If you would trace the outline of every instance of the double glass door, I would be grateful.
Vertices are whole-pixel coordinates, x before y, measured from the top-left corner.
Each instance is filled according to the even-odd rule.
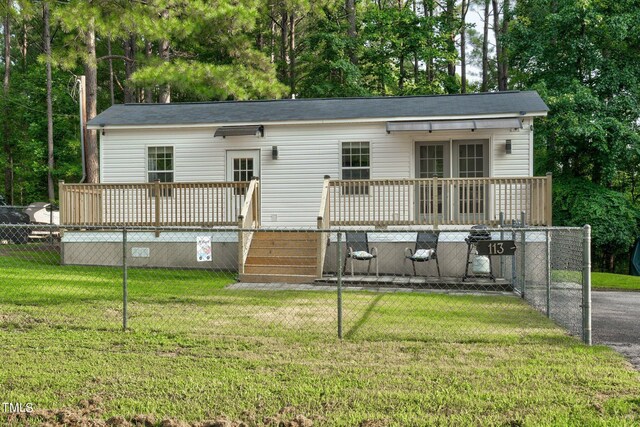
[[[476,178],[488,176],[488,140],[456,140],[437,142],[417,142],[416,147],[416,177],[421,178]],[[439,221],[446,219],[463,219],[471,215],[484,215],[487,201],[485,184],[481,181],[465,180],[437,181],[437,186],[430,182],[422,182],[416,187],[417,194],[415,199],[418,203],[416,213],[428,223],[434,222],[436,214]]]

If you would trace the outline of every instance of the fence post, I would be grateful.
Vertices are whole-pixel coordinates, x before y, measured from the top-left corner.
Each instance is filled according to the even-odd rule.
[[[551,299],[551,244],[550,240],[551,238],[551,234],[548,228],[545,233],[546,233],[546,286],[546,292],[547,290],[546,299],[546,313],[547,317],[550,317]]]
[[[338,231],[337,236],[337,292],[338,330],[338,338],[341,339],[343,338],[342,329],[343,328],[342,321],[342,269],[342,256],[341,237],[341,233],[342,232]]]
[[[585,344],[590,345],[592,344],[591,306],[591,229],[590,225],[585,225],[583,229],[583,273],[582,294],[583,340]]]
[[[517,282],[517,256],[515,252],[511,257],[511,282],[514,289],[518,286],[519,286]],[[512,223],[512,227],[511,236],[515,244],[516,238],[516,232],[514,228],[513,221]],[[518,288],[518,289],[521,293],[522,290]]]
[[[521,253],[520,260],[521,270],[519,275],[519,279],[521,284],[521,294],[522,298],[525,298],[525,294],[526,282],[525,284],[526,276],[526,226],[525,222],[526,216],[525,212],[521,212],[521,225],[522,229],[521,236]]]
[[[503,256],[499,257],[500,265],[500,277],[504,278],[505,276],[505,261]],[[505,217],[504,212],[500,212],[499,215],[499,225],[501,229],[503,229],[505,224]],[[504,241],[504,231],[500,231],[500,239]]]
[[[432,179],[432,219],[434,231],[438,229],[438,213],[439,215],[438,208],[438,177],[434,175]],[[445,212],[444,205],[444,199],[443,201],[443,223],[444,221],[444,216]],[[443,192],[444,193],[444,189]]]
[[[128,283],[127,260],[127,232],[126,228],[123,228],[123,235],[122,242],[123,240],[122,256],[123,278],[123,330],[126,331],[128,326],[127,323],[127,314],[128,292]]]

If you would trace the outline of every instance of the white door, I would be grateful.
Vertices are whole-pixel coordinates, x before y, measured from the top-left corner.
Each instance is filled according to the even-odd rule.
[[[235,182],[244,181],[250,181],[252,177],[260,177],[260,150],[229,150],[227,153],[226,180]]]
[[[260,177],[260,150],[228,150],[226,156],[226,181],[231,182],[242,182],[249,181],[254,177]],[[229,192],[229,201],[228,205],[232,211],[231,214],[232,218],[236,218],[241,212],[245,196],[245,191],[243,187],[242,189],[234,189]]]
[[[489,144],[488,140],[463,140],[459,141],[453,141],[453,155],[454,159],[453,166],[455,177],[464,178],[479,178],[488,176],[489,168]],[[474,223],[486,219],[487,214],[488,200],[487,196],[488,192],[487,185],[481,181],[475,181],[471,180],[460,184],[457,189],[456,205],[453,211],[454,218],[462,222]]]
[[[450,176],[449,167],[449,141],[441,142],[418,142],[416,145],[416,178],[447,178]],[[434,189],[431,182],[423,182],[416,187],[418,207],[416,214],[427,223],[433,223],[435,219],[433,215],[437,215],[442,221],[443,207],[447,202],[448,198],[446,192],[446,188],[440,183],[437,188],[437,197],[434,198]],[[434,199],[438,201],[434,203]]]

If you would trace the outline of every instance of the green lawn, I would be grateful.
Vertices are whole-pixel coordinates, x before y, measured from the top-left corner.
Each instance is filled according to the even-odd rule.
[[[591,275],[592,290],[615,290],[640,291],[640,277],[638,276],[623,275],[619,274],[596,272],[592,272]],[[582,281],[582,276],[581,272],[576,271],[556,270],[552,270],[552,280],[558,282],[566,282],[564,281],[574,282],[580,284]]]
[[[158,424],[164,417],[193,422],[222,417],[252,425],[279,425],[302,415],[318,425],[577,425],[636,425],[640,423],[640,377],[623,358],[604,346],[586,347],[514,296],[492,296],[350,292],[344,294],[344,340],[338,340],[335,292],[293,291],[232,291],[224,288],[235,279],[224,272],[132,269],[129,275],[129,332],[121,332],[121,273],[117,268],[57,266],[55,253],[20,253],[0,255],[0,399],[4,402],[31,402],[44,418],[70,423],[70,417],[105,419],[117,415],[130,419],[140,414],[152,415]]]
[[[598,290],[605,289],[635,291],[640,291],[640,277],[638,276],[623,275],[619,274],[594,272],[592,274],[592,288]]]

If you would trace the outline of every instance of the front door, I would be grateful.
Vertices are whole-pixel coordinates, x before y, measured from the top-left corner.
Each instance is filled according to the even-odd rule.
[[[486,182],[479,180],[474,180],[473,178],[489,177],[488,149],[489,145],[488,140],[462,140],[453,142],[454,163],[453,161],[454,177],[469,178],[456,186],[456,202],[453,208],[453,217],[462,223],[473,223],[485,219],[487,211],[488,195]]]
[[[449,148],[450,144],[447,140],[446,142],[418,142],[416,145],[416,174],[417,178],[446,178],[450,176],[449,165]],[[441,182],[435,188],[431,182],[421,182],[416,188],[417,193],[416,198],[418,205],[417,214],[421,220],[420,222],[433,223],[435,220],[434,215],[442,216],[443,212],[443,208],[447,199],[445,190]]]
[[[249,181],[254,177],[259,177],[260,173],[260,150],[227,150],[226,161],[226,181],[231,182],[242,182]],[[232,211],[231,215],[235,219],[240,213],[244,202],[245,188],[232,189],[229,195],[230,199],[228,205]]]

